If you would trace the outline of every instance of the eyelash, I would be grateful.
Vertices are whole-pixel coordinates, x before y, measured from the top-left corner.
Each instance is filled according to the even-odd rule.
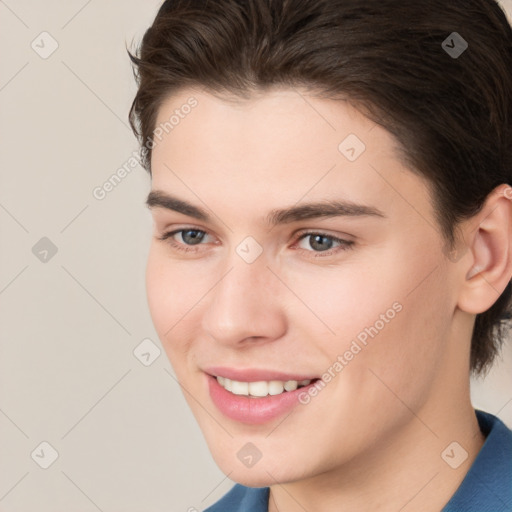
[[[324,251],[311,251],[304,249],[298,249],[305,252],[314,254],[313,258],[332,256],[333,255],[345,250],[353,249],[354,242],[352,241],[344,240],[328,234],[316,231],[307,231],[299,234],[297,239],[294,243],[294,245],[301,241],[303,239],[315,235],[323,237],[339,244],[338,248],[334,248]],[[206,231],[194,228],[183,228],[173,231],[167,232],[162,235],[157,237],[158,240],[167,242],[173,248],[184,253],[197,252],[194,246],[187,246],[186,244],[178,243],[171,238],[176,234],[188,231],[195,231],[209,235]],[[204,245],[200,243],[196,245]]]

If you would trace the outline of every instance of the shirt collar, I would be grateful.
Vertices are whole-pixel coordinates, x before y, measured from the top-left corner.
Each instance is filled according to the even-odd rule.
[[[478,454],[460,486],[441,512],[458,512],[462,511],[473,512],[509,512],[512,508],[512,431],[497,417],[479,410],[475,410],[481,432],[487,437],[484,444]]]

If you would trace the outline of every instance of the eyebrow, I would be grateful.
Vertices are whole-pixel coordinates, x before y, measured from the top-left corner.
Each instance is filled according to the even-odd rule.
[[[358,204],[350,201],[340,200],[330,200],[322,202],[316,202],[303,204],[282,209],[275,209],[270,211],[266,219],[267,223],[272,226],[310,219],[344,216],[353,217],[375,217],[386,218],[385,214],[377,208],[370,206]],[[145,204],[151,209],[159,207],[177,212],[204,222],[209,222],[212,220],[207,211],[188,202],[180,199],[158,190],[154,190],[149,193]]]

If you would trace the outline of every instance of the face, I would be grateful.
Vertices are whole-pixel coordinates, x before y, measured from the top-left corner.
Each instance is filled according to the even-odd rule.
[[[153,323],[217,464],[231,479],[252,487],[305,479],[355,463],[385,446],[415,421],[408,408],[418,412],[442,396],[437,387],[448,364],[452,317],[456,301],[450,285],[453,278],[443,252],[443,241],[435,221],[427,184],[400,160],[393,136],[343,101],[321,99],[297,90],[276,88],[249,100],[231,101],[189,88],[169,98],[159,109],[157,126],[168,126],[156,132],[152,161],[152,212],[154,228],[147,268],[147,293]]]

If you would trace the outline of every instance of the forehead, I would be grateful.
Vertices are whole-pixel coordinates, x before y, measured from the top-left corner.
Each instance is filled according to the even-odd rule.
[[[251,201],[260,206],[267,205],[277,207],[305,200],[345,199],[361,203],[372,204],[382,210],[395,210],[395,214],[416,213],[427,218],[432,218],[430,196],[426,181],[410,170],[401,157],[398,143],[390,133],[367,118],[346,101],[320,98],[300,89],[277,88],[242,99],[231,97],[218,97],[204,90],[190,88],[182,90],[162,103],[157,116],[152,159],[153,189],[180,191],[178,195],[197,201],[201,195],[210,198],[213,193],[225,203],[251,209]]]
[[[340,143],[352,129],[362,142],[378,142],[380,150],[387,149],[391,154],[398,146],[394,138],[380,127],[370,136],[376,125],[344,100],[331,100],[318,97],[303,89],[276,86],[266,91],[253,92],[247,99],[229,95],[218,96],[207,90],[193,89],[184,89],[166,99],[158,109],[155,130],[159,142],[171,134],[176,146],[192,135],[195,140],[205,143],[209,151],[229,145],[245,158],[249,152],[255,155],[273,148],[272,156],[280,156],[281,147],[288,161],[294,158],[290,151],[295,146],[297,158],[306,157],[309,149],[317,150],[322,146],[324,150],[333,149],[338,153]],[[157,143],[154,153],[158,153],[163,145]],[[302,144],[304,140],[308,141],[307,145]],[[346,153],[347,157],[354,156]]]

